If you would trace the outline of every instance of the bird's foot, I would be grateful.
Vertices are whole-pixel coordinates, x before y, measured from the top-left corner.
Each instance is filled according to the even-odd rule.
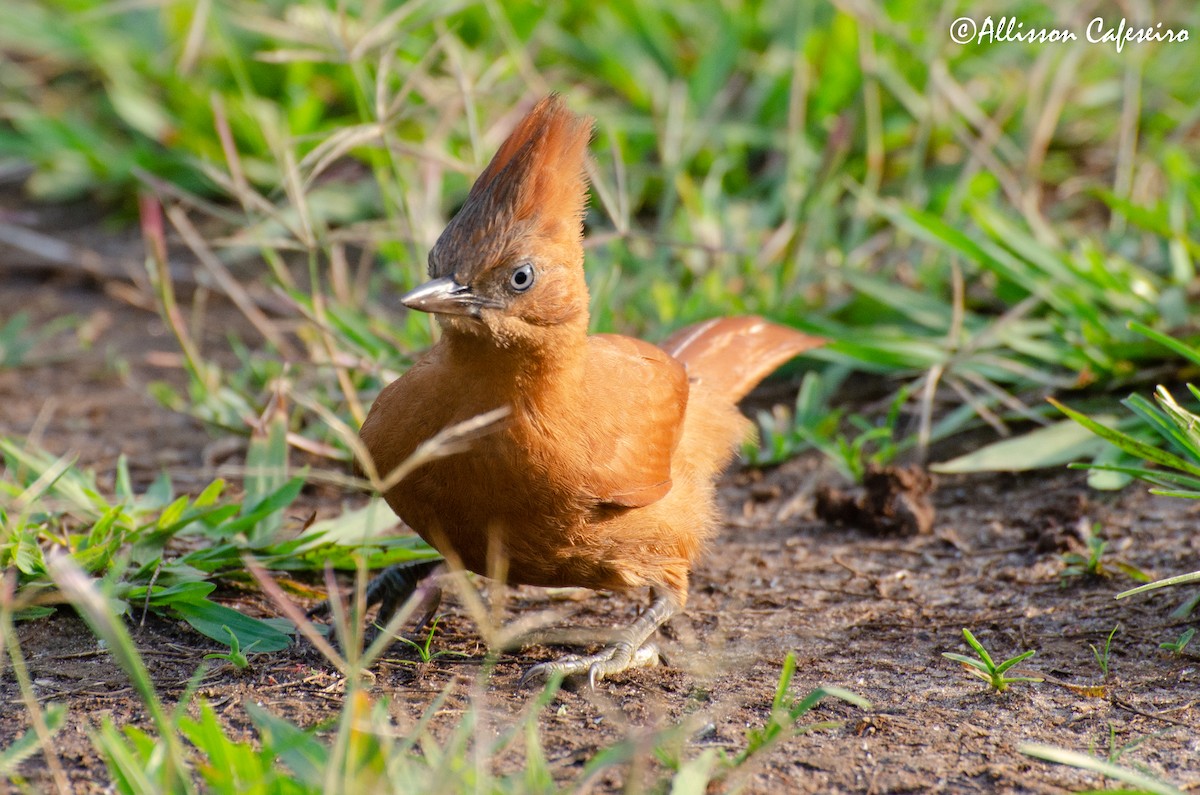
[[[648,641],[635,650],[629,643],[618,642],[592,655],[567,655],[557,660],[532,666],[522,677],[518,686],[524,686],[536,680],[546,681],[556,674],[561,674],[565,677],[587,674],[589,686],[593,688],[602,679],[631,668],[656,666],[661,657],[657,644]]]

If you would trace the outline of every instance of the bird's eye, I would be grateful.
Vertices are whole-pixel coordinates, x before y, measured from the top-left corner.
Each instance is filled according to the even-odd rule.
[[[535,272],[531,263],[525,262],[513,270],[510,276],[509,285],[512,290],[516,292],[525,292],[532,286],[535,280]]]

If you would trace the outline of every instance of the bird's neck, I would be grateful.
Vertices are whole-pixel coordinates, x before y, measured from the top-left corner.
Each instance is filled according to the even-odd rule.
[[[587,327],[572,325],[546,327],[536,342],[524,341],[514,344],[501,345],[491,336],[448,329],[443,333],[441,344],[445,346],[449,361],[469,374],[470,379],[497,396],[509,397],[523,402],[535,394],[550,397],[550,393],[569,388],[582,381],[587,350]]]

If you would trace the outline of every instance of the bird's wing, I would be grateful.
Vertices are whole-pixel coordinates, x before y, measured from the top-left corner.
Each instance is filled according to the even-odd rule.
[[[584,393],[587,397],[583,420],[588,427],[591,496],[602,502],[624,507],[641,507],[661,499],[671,488],[671,459],[681,437],[688,396],[688,378],[683,365],[656,346],[636,339],[615,335],[597,335],[589,338],[588,363],[585,374]]]

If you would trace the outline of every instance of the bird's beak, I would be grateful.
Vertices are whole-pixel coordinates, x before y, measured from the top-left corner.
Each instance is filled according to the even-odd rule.
[[[451,277],[442,277],[430,281],[405,294],[400,300],[404,306],[424,312],[478,317],[481,309],[488,304],[468,286],[460,284]]]

